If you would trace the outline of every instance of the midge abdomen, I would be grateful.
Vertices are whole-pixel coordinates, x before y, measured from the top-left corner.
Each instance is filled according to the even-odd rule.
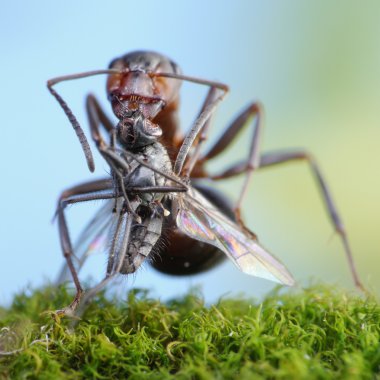
[[[143,219],[141,223],[132,224],[130,241],[128,245],[128,249],[124,260],[120,270],[120,274],[125,274],[134,273],[151,253],[161,235],[161,231],[163,222],[163,215],[162,215],[151,210],[146,210],[148,213]],[[138,210],[137,214],[142,214]]]

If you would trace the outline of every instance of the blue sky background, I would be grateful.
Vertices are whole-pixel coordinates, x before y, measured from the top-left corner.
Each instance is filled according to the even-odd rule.
[[[178,63],[186,74],[222,81],[230,86],[231,92],[219,109],[213,127],[212,142],[239,110],[256,98],[264,102],[266,113],[265,149],[304,147],[314,153],[326,176],[346,224],[360,273],[375,290],[379,290],[380,240],[380,170],[380,3],[376,1],[265,1],[145,1],[140,3],[127,1],[75,1],[55,2],[38,0],[31,2],[17,1],[0,3],[1,84],[0,99],[2,119],[0,225],[1,242],[0,265],[0,304],[7,304],[15,292],[54,280],[63,261],[59,245],[57,227],[51,223],[57,197],[64,188],[105,173],[108,167],[96,155],[97,174],[89,173],[76,137],[63,113],[45,87],[46,80],[55,76],[106,67],[112,58],[136,49],[150,49],[166,54]],[[351,281],[339,239],[333,232],[307,166],[300,163],[264,171],[254,176],[245,205],[244,215],[247,223],[265,245],[283,261],[302,285],[314,278],[351,288]],[[180,279],[161,275],[146,267],[130,278],[122,280],[121,293],[132,286],[151,288],[156,295],[167,298],[185,291],[191,286],[201,283],[207,300],[213,300],[224,294],[244,291],[253,296],[259,296],[273,287],[270,283],[241,274],[231,263],[227,263],[203,275]],[[59,89],[87,131],[87,121],[84,111],[84,97],[90,91],[96,93],[109,111],[104,90],[105,78],[96,77],[60,85]],[[184,130],[190,125],[205,93],[205,88],[185,83],[182,90],[181,123]],[[216,171],[231,162],[245,157],[250,134],[248,127],[232,148],[209,166]],[[70,209],[70,226],[74,237],[99,204]],[[83,274],[100,278],[105,268],[105,257],[98,257]],[[233,198],[237,194],[241,178],[217,185]]]

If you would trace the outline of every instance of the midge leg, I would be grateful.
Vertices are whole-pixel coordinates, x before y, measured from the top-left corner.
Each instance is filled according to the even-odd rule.
[[[305,151],[299,150],[295,150],[293,151],[281,151],[262,154],[259,161],[259,169],[276,165],[288,162],[292,162],[300,160],[306,161],[309,165],[313,175],[316,180],[331,221],[336,231],[341,237],[344,248],[354,282],[356,287],[364,291],[366,291],[361,281],[355,265],[346,231],[343,223],[326,181],[323,176],[320,169],[312,155]],[[246,172],[247,162],[239,163],[231,167],[219,175],[211,176],[211,178],[216,180],[228,178]]]
[[[114,246],[118,238],[118,235],[122,234],[122,248],[120,249],[121,253],[117,258],[116,264],[114,261],[115,257],[110,254],[109,261],[107,268],[107,272],[105,277],[98,284],[92,288],[84,295],[82,303],[78,311],[77,316],[81,316],[83,313],[88,302],[112,280],[115,276],[119,274],[125,258],[127,253],[127,249],[130,238],[132,222],[132,218],[127,218],[125,227],[124,231],[121,231],[122,221],[123,215],[120,213],[118,222],[112,244],[111,251],[112,252],[116,251]]]
[[[74,195],[79,195],[88,193],[93,192],[108,190],[112,189],[112,180],[108,178],[104,178],[100,179],[86,182],[80,184],[69,188],[63,191],[59,197],[58,203]]]
[[[105,235],[109,229],[112,222],[112,218],[111,215],[117,211],[117,201],[115,197],[115,200],[106,201],[99,209],[90,220],[77,238],[75,243],[73,246],[73,252],[75,260],[75,267],[78,274],[88,258],[95,252],[90,245],[94,243],[98,246],[105,243]],[[72,280],[72,277],[66,262],[65,261],[55,283],[58,285],[65,283]]]
[[[127,210],[138,222],[140,219],[137,214],[132,209],[124,184],[124,175],[115,164],[113,160],[108,157],[105,153],[115,148],[115,130],[113,127],[112,123],[107,116],[94,96],[90,94],[86,100],[86,108],[88,116],[92,138],[101,154],[110,166],[115,177],[119,181],[114,181],[115,193],[117,190],[117,183],[122,191],[122,192]],[[104,140],[100,132],[100,126],[103,126],[109,134],[111,139],[111,145],[108,145]]]
[[[115,195],[112,190],[108,195],[103,193],[95,194],[104,182],[103,179],[99,181],[95,181],[80,185],[67,190],[60,196],[58,203],[57,210],[59,233],[62,251],[73,279],[76,289],[76,295],[70,305],[64,309],[57,311],[58,314],[68,314],[74,312],[80,301],[83,291],[78,275],[72,260],[73,251],[68,228],[64,212],[65,207],[69,204],[94,200],[99,199],[112,199]],[[66,198],[65,194],[72,194]],[[85,193],[85,189],[87,189],[88,194]]]
[[[125,188],[124,180],[125,172],[129,172],[129,168],[125,160],[117,154],[114,144],[115,134],[115,128],[113,128],[112,124],[93,95],[88,95],[86,103],[86,107],[88,115],[91,133],[93,139],[100,153],[110,166],[113,171],[114,175],[119,181],[120,188],[124,197],[127,209],[130,214],[134,215],[137,220],[139,220],[139,218],[132,209],[127,195],[127,191],[142,192],[177,192],[186,191],[186,187],[179,179],[156,168],[146,163],[131,152],[124,150],[118,150],[123,156],[132,158],[141,165],[146,167],[179,185],[179,187],[168,186],[158,187],[156,186],[143,189],[138,188],[128,189]],[[104,127],[111,137],[111,145],[105,142],[100,132],[99,126]]]
[[[72,258],[74,254],[64,211],[67,205],[97,200],[115,199],[123,194],[116,194],[112,186],[112,181],[102,179],[81,184],[68,189],[63,192],[59,198],[56,214],[58,218],[60,240],[63,253],[69,270],[72,276],[76,289],[76,295],[70,305],[63,309],[56,312],[59,314],[71,314],[75,311],[79,304],[83,293],[83,289],[80,283],[77,271],[73,263]],[[122,208],[119,212],[119,220],[112,239],[110,252],[108,260],[107,273],[105,279],[94,288],[86,299],[87,301],[112,278],[120,272],[120,268],[124,258],[129,239],[129,230],[132,222],[132,218],[126,216],[132,215]],[[150,192],[163,193],[181,192],[186,191],[186,187],[170,186],[137,187],[126,190],[138,193]],[[122,235],[121,254],[118,258],[115,264],[116,243]],[[122,218],[126,217],[126,230],[122,230]]]
[[[139,223],[141,223],[141,219],[132,208],[127,193],[124,182],[126,173],[129,173],[130,168],[125,158],[129,156],[141,165],[146,167],[179,185],[181,189],[176,191],[186,191],[186,186],[179,179],[172,175],[170,175],[148,164],[129,151],[121,149],[116,149],[115,144],[115,131],[107,117],[102,110],[99,104],[94,96],[90,95],[87,99],[87,110],[89,119],[91,134],[99,152],[111,167],[114,180],[115,194],[120,189],[124,198],[126,208],[129,214],[134,216],[135,220]],[[110,135],[111,139],[111,145],[107,144],[104,140],[100,132],[99,126],[103,125]],[[158,192],[157,187],[154,188]]]

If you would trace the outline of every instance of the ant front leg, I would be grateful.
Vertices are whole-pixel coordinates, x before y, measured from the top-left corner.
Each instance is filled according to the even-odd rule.
[[[112,133],[115,129],[113,124],[102,108],[100,104],[94,95],[89,94],[86,99],[86,109],[90,127],[91,135],[94,142],[98,145],[104,141],[101,135],[99,127],[103,126],[106,131],[112,136]],[[111,144],[115,143],[111,141]]]

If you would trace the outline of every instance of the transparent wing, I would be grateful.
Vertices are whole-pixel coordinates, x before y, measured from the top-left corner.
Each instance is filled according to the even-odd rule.
[[[276,282],[290,286],[294,285],[295,281],[292,276],[283,264],[274,257],[254,239],[250,233],[226,217],[197,191],[192,187],[186,194],[177,196],[178,206],[178,210],[176,222],[179,229],[192,238],[215,246],[225,253],[235,264],[241,271],[250,275],[267,279]]]
[[[93,217],[80,234],[73,248],[76,255],[80,262],[85,257],[97,252],[101,252],[105,250],[110,226],[112,225],[114,217],[113,209],[115,205],[115,200],[108,200]]]
[[[115,199],[111,199],[106,201],[93,217],[87,224],[77,239],[73,247],[73,251],[75,256],[74,264],[78,273],[87,259],[92,254],[105,252],[107,250],[109,242],[109,237],[114,229],[114,225],[116,222],[116,218],[115,213],[112,212],[115,205]],[[57,282],[59,284],[67,281],[71,279],[71,275],[66,263],[64,264],[58,277]]]

